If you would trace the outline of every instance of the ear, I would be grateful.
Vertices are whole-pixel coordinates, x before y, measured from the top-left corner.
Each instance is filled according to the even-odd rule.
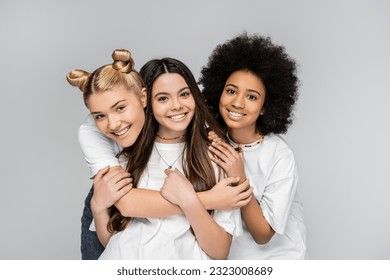
[[[147,105],[147,93],[146,88],[142,88],[140,95],[141,97],[141,102],[143,106],[144,109]]]

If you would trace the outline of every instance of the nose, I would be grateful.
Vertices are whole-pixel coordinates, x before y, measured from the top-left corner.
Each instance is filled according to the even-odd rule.
[[[110,130],[114,131],[120,128],[120,124],[121,124],[119,117],[114,115],[110,115],[108,116],[107,117],[108,121],[107,125]]]
[[[245,106],[245,99],[244,101],[245,96],[242,94],[237,94],[232,101],[232,106],[235,108],[243,109]]]
[[[172,98],[172,103],[171,110],[178,110],[182,109],[183,106],[180,99],[176,97],[177,98]]]

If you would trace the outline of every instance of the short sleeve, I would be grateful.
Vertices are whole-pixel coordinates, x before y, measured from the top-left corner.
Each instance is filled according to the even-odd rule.
[[[90,171],[90,178],[92,179],[96,174],[99,170],[107,166],[113,166],[120,165],[120,161],[117,157],[117,155],[122,149],[116,142],[106,136],[98,130],[93,119],[89,114],[80,127],[78,133],[79,143],[88,167],[89,167]]]
[[[239,236],[243,233],[241,216],[240,211],[239,209],[235,210],[216,210],[215,209],[213,219],[214,217],[215,222],[225,229],[225,231],[232,235],[233,236]]]
[[[294,157],[291,151],[287,151],[278,157],[269,175],[262,197],[255,197],[260,203],[264,216],[274,230],[280,234],[284,234],[291,207],[295,196],[298,181],[297,168]]]

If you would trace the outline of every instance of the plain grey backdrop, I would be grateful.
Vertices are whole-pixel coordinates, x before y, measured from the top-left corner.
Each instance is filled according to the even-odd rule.
[[[104,64],[111,63],[111,52],[117,48],[126,48],[132,52],[138,70],[148,59],[165,56],[176,57],[187,64],[197,78],[202,67],[215,46],[244,31],[270,36],[274,42],[285,46],[288,53],[298,61],[301,84],[299,101],[295,113],[295,122],[286,136],[298,160],[300,177],[299,192],[303,200],[308,234],[308,244],[311,259],[390,259],[390,163],[390,127],[389,122],[390,88],[390,1],[350,1],[212,0],[182,1],[178,0],[98,1],[58,1],[0,0],[0,115],[1,119],[0,218],[0,259],[80,259],[80,221],[84,199],[91,186],[89,174],[78,144],[77,129],[88,112],[83,103],[81,93],[67,83],[65,76],[71,69],[80,68],[91,71]]]

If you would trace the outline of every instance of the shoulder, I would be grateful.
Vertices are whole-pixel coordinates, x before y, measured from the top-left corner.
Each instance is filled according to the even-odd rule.
[[[269,163],[274,168],[278,167],[278,169],[292,170],[296,171],[297,167],[297,163],[293,152],[289,145],[286,141],[281,135],[277,134],[272,134],[266,136],[263,143],[264,144],[263,148],[265,153],[268,157]]]
[[[112,152],[116,154],[120,152],[122,149],[118,143],[104,135],[97,127],[94,120],[91,115],[88,115],[80,126],[78,130],[78,135],[79,143],[84,151],[86,148],[96,150],[107,149],[112,150]]]
[[[99,131],[92,116],[89,113],[83,121],[79,128],[78,132],[79,134],[91,132],[95,132]]]
[[[279,134],[269,134],[271,135],[267,135],[264,139],[263,144],[267,149],[273,150],[275,154],[279,154],[285,156],[289,156],[294,157],[293,151],[292,150],[286,140]]]

